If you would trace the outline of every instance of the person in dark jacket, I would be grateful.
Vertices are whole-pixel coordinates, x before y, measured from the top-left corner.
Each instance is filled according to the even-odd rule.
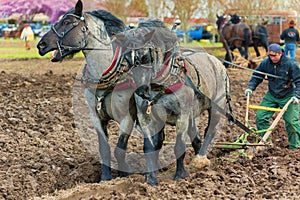
[[[284,114],[283,118],[285,121],[285,127],[288,135],[289,147],[291,149],[300,148],[300,133],[299,110],[300,86],[300,69],[298,64],[295,60],[288,57],[282,52],[280,45],[276,44],[271,44],[268,48],[268,58],[264,59],[258,66],[254,72],[248,84],[248,86],[245,92],[246,96],[250,96],[252,93],[263,80],[266,74],[268,79],[268,90],[264,96],[260,104],[262,106],[278,108],[278,107],[283,108],[286,103],[291,99],[293,100]],[[256,122],[256,126],[258,130],[264,130],[269,128],[271,119],[274,113],[273,111],[263,110],[257,110],[255,118]],[[263,136],[264,132],[260,135]]]
[[[293,27],[296,25],[296,24],[294,20],[290,20],[292,21],[289,21],[289,28],[285,29],[282,33],[281,32],[280,39],[285,41],[284,52],[287,57],[290,51],[290,57],[295,59],[296,50],[297,46],[297,41],[299,41],[299,34],[298,30]]]
[[[231,16],[230,22],[231,20],[231,23],[236,24],[240,23],[241,21],[241,17],[239,16],[235,13],[234,14],[229,16]]]

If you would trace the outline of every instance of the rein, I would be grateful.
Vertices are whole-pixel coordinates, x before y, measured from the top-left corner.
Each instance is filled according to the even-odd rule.
[[[234,63],[230,62],[218,57],[219,60],[228,64],[230,64],[236,67],[240,68],[254,72],[256,72],[256,73],[271,77],[280,79],[285,80],[289,80],[283,77],[267,73],[256,70],[241,66],[242,65],[238,65]]]

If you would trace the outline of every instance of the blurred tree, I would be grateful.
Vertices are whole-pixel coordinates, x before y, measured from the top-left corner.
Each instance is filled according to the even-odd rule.
[[[187,1],[177,0],[172,0],[173,4],[167,4],[165,1],[165,5],[166,7],[171,13],[175,18],[179,18],[181,21],[181,26],[183,30],[187,30],[188,22],[189,19],[196,15],[200,11],[204,4],[203,4],[202,0],[191,0]]]
[[[11,16],[13,14],[22,14],[22,20],[29,21],[31,21],[36,14],[41,13],[45,14],[50,17],[49,18],[51,22],[53,22],[57,21],[59,17],[67,11],[75,6],[76,0],[38,0],[40,1],[34,0],[4,0],[0,2],[0,13],[5,17]]]
[[[129,6],[128,5],[129,10],[133,11],[133,10],[137,12],[141,13],[147,16],[148,16],[148,8],[146,2],[146,0],[132,0]]]
[[[216,4],[218,8],[219,7],[222,6],[222,10],[221,8],[217,14],[223,14],[226,10],[227,12],[226,13],[234,14],[234,12],[238,12],[240,15],[247,16],[257,16],[257,18],[247,18],[247,23],[251,24],[256,23],[258,18],[265,12],[262,11],[269,10],[281,10],[288,9],[287,5],[284,6],[284,1],[272,0],[267,1],[251,0],[246,0],[242,1],[238,0],[215,0],[214,3],[214,7]]]
[[[154,18],[158,18],[162,19],[164,17],[163,14],[163,9],[164,11],[163,7],[165,6],[166,2],[167,1],[155,0],[146,0],[146,4],[148,8],[149,17]]]
[[[100,4],[105,7],[108,11],[112,13],[116,16],[118,17],[123,21],[125,21],[127,16],[129,15],[130,11],[130,9],[128,9],[129,3],[127,0],[103,0],[98,3]]]

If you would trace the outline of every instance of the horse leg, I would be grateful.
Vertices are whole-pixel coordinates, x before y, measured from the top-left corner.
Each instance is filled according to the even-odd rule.
[[[193,118],[190,118],[189,121],[189,127],[188,132],[192,145],[192,146],[194,150],[195,155],[198,155],[200,152],[201,145],[202,141],[201,142],[201,137],[196,126],[195,121]]]
[[[195,167],[200,169],[211,164],[210,163],[209,159],[207,159],[207,155],[209,146],[214,138],[216,134],[216,127],[219,122],[220,118],[220,114],[214,109],[210,108],[209,111],[209,118],[208,125],[205,130],[204,139],[203,143],[200,149],[199,155],[196,155],[192,162],[192,165]]]
[[[189,119],[189,115],[188,114],[184,114],[182,113],[180,117],[177,121],[176,126],[176,130],[177,134],[176,137],[176,141],[174,149],[175,154],[176,158],[176,172],[174,177],[174,181],[175,180],[186,178],[187,174],[187,173],[184,167],[184,161],[186,150],[186,146],[185,137],[187,133],[188,133],[190,120],[187,121],[186,119]]]
[[[125,159],[126,156],[126,152],[129,136],[130,138],[130,134],[126,133],[127,132],[120,131],[116,148],[115,147],[114,155],[117,161],[118,165],[118,177],[126,177],[130,175],[130,168],[128,164]]]
[[[226,51],[225,57],[225,61],[226,61],[228,62],[224,62],[223,64],[227,69],[229,67],[229,63],[233,62],[232,61],[233,56],[231,52],[230,51]]]
[[[244,42],[245,40],[244,44],[245,54],[245,59],[248,59],[248,53],[249,45],[251,38],[251,33],[250,29],[245,29],[244,32]]]
[[[253,46],[256,53],[256,56],[259,57],[260,55],[260,53],[258,47],[258,41],[254,40],[253,41]]]
[[[156,173],[159,168],[159,152],[162,147],[164,138],[164,129],[162,129],[162,130],[152,136],[146,135],[144,139],[144,151],[146,162],[146,173],[145,177],[146,183],[152,186],[157,185],[158,185],[158,181]]]
[[[85,95],[89,108],[91,121],[96,131],[98,136],[99,146],[99,150],[102,161],[102,169],[101,180],[112,180],[110,164],[111,160],[111,156],[110,147],[107,138],[107,133],[104,127],[106,127],[106,122],[100,119],[96,109],[97,107],[98,102],[96,97],[94,93],[88,89],[85,89]]]
[[[108,115],[116,121],[119,122],[120,131],[119,134],[117,144],[114,151],[114,155],[117,161],[118,165],[118,177],[127,177],[130,173],[130,168],[128,164],[125,159],[126,157],[126,151],[129,137],[131,135],[136,118],[136,111],[135,102],[133,98],[131,98],[133,90],[123,90],[119,91],[113,92],[105,98],[105,102],[104,106],[108,111]],[[128,107],[124,106],[128,104]]]
[[[159,161],[159,151],[162,147],[164,138],[164,128],[165,124],[160,118],[158,114],[157,116],[157,111],[161,110],[160,108],[156,109],[155,105],[151,109],[150,114],[145,114],[144,102],[146,101],[142,97],[135,93],[134,96],[136,101],[137,115],[138,122],[144,137],[144,146],[143,150],[145,155],[146,163],[146,168],[145,179],[147,183],[152,186],[158,185],[158,181],[157,177],[156,172],[159,168],[158,159]]]
[[[244,49],[240,46],[238,47],[237,47],[239,51],[239,52],[241,55],[241,56],[246,58],[246,51],[244,51]]]

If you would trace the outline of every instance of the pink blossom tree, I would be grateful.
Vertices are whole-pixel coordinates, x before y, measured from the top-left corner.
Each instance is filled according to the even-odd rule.
[[[49,16],[49,21],[53,23],[57,21],[60,16],[72,8],[73,8],[77,0],[1,0],[0,3],[0,13],[3,17],[7,17],[12,15],[13,14],[21,14],[22,19],[24,20],[31,21],[35,15],[35,14],[42,13],[48,16]]]

